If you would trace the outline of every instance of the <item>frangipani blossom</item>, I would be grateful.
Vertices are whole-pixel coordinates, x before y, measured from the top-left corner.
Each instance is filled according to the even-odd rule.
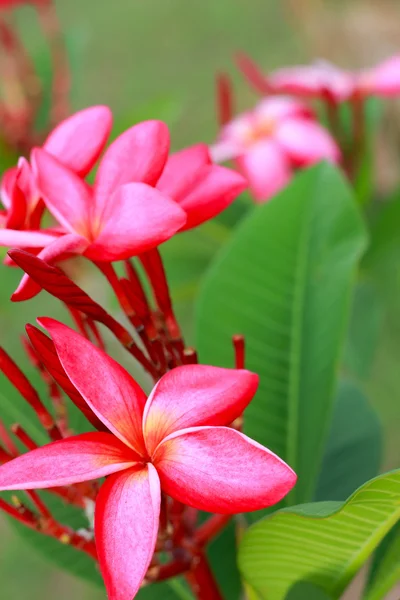
[[[379,63],[375,67],[354,72],[344,70],[326,61],[318,61],[309,65],[300,65],[278,69],[268,74],[264,74],[250,58],[242,54],[238,60],[238,65],[250,83],[262,93],[290,94],[313,98],[325,98],[333,102],[339,103],[355,97],[380,96],[385,97],[400,95],[400,55],[396,55]]]
[[[212,157],[218,162],[234,159],[239,169],[247,179],[253,195],[258,202],[266,201],[288,183],[295,168],[307,166],[324,159],[333,162],[339,162],[340,152],[332,137],[320,124],[315,121],[309,107],[291,98],[275,96],[262,100],[253,111],[241,114],[223,127],[217,142],[211,149]]]
[[[44,318],[39,321],[51,334],[61,363],[72,382],[92,410],[111,433],[98,432],[74,436],[32,451],[0,467],[0,490],[45,488],[70,484],[108,476],[100,491],[95,508],[95,536],[100,565],[110,600],[132,600],[139,588],[152,558],[157,538],[159,523],[161,491],[184,504],[208,511],[228,514],[259,509],[274,504],[283,498],[295,484],[296,476],[286,464],[269,450],[228,426],[244,410],[256,391],[258,380],[257,376],[245,370],[232,370],[199,365],[189,365],[176,368],[161,378],[147,399],[140,387],[121,366],[74,331],[52,319]]]
[[[41,219],[45,207],[37,186],[35,175],[30,164],[25,158],[20,158],[18,166],[7,170],[3,176],[0,188],[0,199],[6,210],[0,213],[0,246],[24,248],[42,248],[55,241],[59,236],[57,230],[47,230],[47,232],[39,232]],[[65,166],[81,177],[85,177],[93,167],[103,150],[112,127],[112,115],[110,109],[105,106],[94,106],[80,111],[68,118],[53,130],[43,144],[43,148],[50,154],[58,159]]]

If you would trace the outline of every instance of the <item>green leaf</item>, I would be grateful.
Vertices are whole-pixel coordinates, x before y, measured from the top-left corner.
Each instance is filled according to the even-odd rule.
[[[334,408],[331,426],[314,500],[318,501],[327,500],[338,500],[343,501],[353,493],[360,486],[378,474],[382,455],[382,428],[376,412],[370,404],[362,391],[354,383],[347,381],[341,381],[339,386]]]
[[[331,417],[336,375],[343,341],[355,268],[366,242],[365,230],[349,187],[339,172],[329,165],[321,164],[298,175],[290,186],[268,203],[258,207],[242,222],[209,271],[201,291],[197,309],[197,343],[201,362],[232,367],[231,335],[239,332],[246,336],[247,368],[260,374],[259,392],[245,413],[245,432],[277,453],[297,471],[299,481],[288,502],[297,503],[312,499]]]
[[[370,280],[362,280],[357,285],[355,289],[352,304],[348,333],[345,346],[343,362],[346,372],[362,380],[367,379],[370,374],[375,357],[379,339],[381,333],[384,314],[384,303],[381,295],[378,291],[378,287],[374,281]]]
[[[363,600],[380,600],[386,597],[387,594],[400,579],[400,563],[399,559],[400,553],[400,523],[398,523],[387,535],[378,548],[376,552],[372,566],[370,579],[366,593]]]
[[[239,548],[239,567],[244,577],[264,600],[283,600],[294,584],[301,581],[310,583],[318,587],[333,598],[338,599],[346,587],[386,534],[400,518],[400,469],[377,477],[360,488],[344,503],[334,502],[313,503],[280,510],[269,517],[253,525],[245,534]]]
[[[305,582],[298,582],[291,588],[285,598],[285,600],[330,600],[333,598],[327,595],[326,593],[318,588],[312,584]]]

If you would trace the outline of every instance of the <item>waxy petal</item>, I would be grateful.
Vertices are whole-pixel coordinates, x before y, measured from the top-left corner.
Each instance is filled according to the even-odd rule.
[[[41,248],[55,242],[59,237],[39,231],[30,231],[7,229],[0,229],[0,246],[22,248]]]
[[[400,55],[396,55],[391,57],[375,67],[375,68],[361,73],[358,79],[357,91],[365,95],[374,95],[386,97],[394,96],[400,94]]]
[[[186,365],[174,369],[162,377],[153,390],[147,401],[143,418],[143,430],[147,449],[150,455],[163,438],[176,431],[200,425],[228,425],[241,415],[256,392],[259,379],[257,375],[246,370],[228,369],[203,365]]]
[[[37,256],[49,264],[54,264],[66,258],[72,254],[82,254],[88,246],[88,241],[79,235],[75,234],[66,234],[57,238],[50,244],[40,251]],[[31,299],[41,291],[41,286],[36,283],[29,275],[25,274],[22,278],[20,283],[17,289],[11,297],[12,301],[21,301]]]
[[[289,162],[284,152],[277,144],[270,140],[266,140],[258,142],[248,149],[242,156],[236,160],[240,170],[246,178],[256,201],[261,202],[268,200],[289,183],[292,175]]]
[[[12,200],[12,194],[15,183],[16,178],[18,174],[18,167],[12,167],[4,171],[1,179],[0,190],[0,199],[4,207],[8,210],[11,206]]]
[[[141,468],[134,468],[110,477],[101,488],[96,502],[95,513],[95,536],[101,571],[105,582],[109,600],[131,600],[136,594],[145,576],[154,552],[158,532],[160,509],[160,485],[156,470],[149,464]]]
[[[340,158],[340,152],[334,140],[326,129],[325,129],[318,123],[304,119],[290,119],[282,123],[277,129],[275,133],[275,139],[294,162],[298,166],[304,166],[309,165],[324,159],[334,163],[338,162]]]
[[[46,151],[36,147],[32,152],[32,163],[39,189],[49,210],[61,225],[73,233],[78,233],[84,237],[90,238],[90,214],[92,199],[87,184],[77,175],[67,168]]]
[[[101,162],[97,172],[94,186],[97,211],[101,214],[113,193],[122,185],[132,182],[140,182],[154,185],[160,177],[168,156],[169,146],[169,132],[167,126],[162,121],[145,121],[134,126],[123,133],[108,148]]]
[[[296,475],[286,463],[266,448],[233,429],[224,427],[197,427],[178,432],[165,439],[159,446],[154,456],[153,461],[159,475],[163,491],[183,503],[205,511],[228,514],[258,510],[276,504],[292,489],[296,481]]]
[[[29,452],[7,463],[0,467],[0,490],[41,489],[57,486],[64,486],[99,478],[128,468],[136,464],[137,455],[117,439],[112,434],[96,432],[78,435],[54,442]]]
[[[126,444],[140,453],[144,451],[144,445],[142,431],[142,418],[146,397],[143,391],[126,370],[104,352],[72,329],[53,319],[43,317],[37,320],[51,335],[60,361],[68,377],[92,410],[108,429]]]
[[[157,189],[173,199],[179,203],[184,197],[196,184],[205,166],[211,164],[208,148],[206,144],[199,144],[186,148],[171,155],[168,159],[161,176],[157,183]]]
[[[171,237],[186,223],[186,214],[175,202],[152,187],[142,183],[130,183],[120,187],[111,198],[102,216],[102,227],[97,237],[86,253],[87,258],[99,261],[112,261],[125,259],[145,252],[157,246]]]
[[[46,151],[59,159],[61,163],[82,177],[86,176],[98,159],[106,143],[112,127],[112,112],[107,106],[93,106],[78,112],[63,121],[50,133],[43,146]]]
[[[184,209],[187,215],[187,220],[182,230],[187,230],[197,226],[214,217],[227,208],[247,187],[247,182],[240,174],[230,169],[221,166],[209,165],[204,168],[201,176],[192,190],[187,193],[179,202],[180,206]]]
[[[296,117],[310,118],[314,116],[314,114],[310,107],[296,99],[288,96],[272,96],[260,101],[257,105],[252,114],[257,121],[264,120],[278,123],[283,121],[288,118],[298,118]]]

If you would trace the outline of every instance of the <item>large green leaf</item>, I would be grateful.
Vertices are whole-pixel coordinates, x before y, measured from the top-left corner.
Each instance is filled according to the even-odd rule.
[[[365,600],[380,600],[386,597],[386,595],[400,579],[400,523],[398,523],[387,535],[378,548],[375,555],[371,570],[370,579],[367,590],[365,594]]]
[[[341,381],[335,402],[331,427],[315,495],[314,501],[331,500],[338,500],[343,501],[347,498],[360,486],[374,477],[378,474],[382,455],[382,428],[376,412],[370,405],[363,392],[354,383],[347,381]]]
[[[355,268],[366,242],[365,230],[350,190],[340,173],[329,165],[321,164],[299,175],[290,186],[267,204],[257,207],[240,225],[210,270],[202,288],[197,309],[197,338],[201,362],[227,366],[232,366],[231,335],[240,332],[246,336],[248,368],[260,374],[260,386],[257,396],[246,411],[245,430],[249,435],[274,450],[296,470],[299,480],[290,500],[294,504],[312,499],[329,425],[337,371],[347,318]]]
[[[338,599],[346,587],[386,534],[400,518],[400,469],[380,476],[370,481],[356,491],[345,503],[333,502],[314,503],[281,510],[252,526],[243,537],[239,550],[239,566],[245,578],[263,600],[283,600],[293,585],[301,581],[314,584],[334,599]]]

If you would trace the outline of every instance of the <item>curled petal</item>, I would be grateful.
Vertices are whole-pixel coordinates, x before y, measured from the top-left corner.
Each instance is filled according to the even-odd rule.
[[[47,152],[39,148],[32,150],[32,163],[38,187],[50,212],[65,229],[73,233],[78,233],[84,237],[90,238],[90,213],[92,200],[88,187],[83,180]]]
[[[160,176],[168,157],[169,145],[169,132],[167,126],[162,121],[145,121],[134,126],[126,131],[115,140],[107,150],[101,162],[97,173],[94,187],[97,210],[101,214],[109,199],[119,186],[132,182],[140,182],[154,185]]]
[[[166,438],[157,448],[153,460],[158,472],[163,490],[169,495],[183,503],[205,511],[228,514],[258,510],[276,504],[292,489],[296,481],[296,475],[286,463],[266,448],[235,430],[223,427],[196,427],[177,432]]]
[[[291,178],[292,173],[288,159],[282,149],[274,142],[270,140],[264,140],[257,143],[248,149],[237,161],[238,167],[246,178],[256,201],[261,202],[268,200],[280,190],[287,185]]]
[[[99,478],[129,468],[136,463],[138,456],[112,435],[107,433],[96,432],[83,434],[57,441],[29,452],[7,463],[0,467],[0,490],[41,489],[57,486],[63,486]]]
[[[277,129],[275,133],[275,139],[297,166],[302,166],[309,165],[324,159],[334,163],[338,162],[340,158],[340,152],[335,142],[327,130],[324,129],[320,124],[313,121],[302,119],[291,119],[283,122]]]
[[[54,241],[39,252],[38,257],[49,264],[53,264],[59,262],[72,254],[82,254],[88,245],[88,241],[79,235],[75,234],[67,234],[59,237]],[[12,301],[16,302],[31,299],[41,291],[41,286],[34,281],[29,275],[25,274],[22,278],[18,287],[11,297]]]
[[[49,135],[43,146],[46,151],[59,159],[61,163],[81,176],[85,177],[92,168],[99,157],[106,143],[112,127],[112,112],[107,106],[93,106],[78,112],[61,122]]]
[[[179,204],[185,211],[187,215],[187,220],[182,230],[187,230],[197,226],[214,217],[227,208],[247,186],[246,180],[238,173],[230,169],[221,166],[213,165],[209,165],[204,168],[202,173],[192,190],[187,193],[181,200]]]
[[[109,477],[100,490],[95,506],[95,536],[101,571],[105,582],[109,600],[132,600],[141,585],[153,555],[157,538],[160,510],[160,485],[156,470],[149,464],[144,467],[131,469]]]
[[[146,406],[143,419],[143,428],[147,450],[151,454],[163,438],[176,431],[200,425],[228,425],[241,415],[255,393],[258,385],[258,375],[245,370],[228,369],[202,365],[186,365],[174,369],[162,377],[149,397]]]
[[[142,432],[142,418],[146,397],[140,386],[136,383],[126,370],[104,352],[72,329],[53,319],[43,317],[37,320],[51,335],[60,361],[68,377],[92,410],[108,429],[126,444],[140,453],[144,448]]]
[[[175,202],[155,189],[143,183],[131,183],[122,186],[113,194],[103,214],[101,228],[95,240],[87,251],[86,256],[91,259],[99,261],[112,261],[125,259],[145,252],[157,246],[171,237],[186,223],[186,214]]]
[[[57,236],[39,231],[30,231],[7,229],[0,229],[0,246],[23,248],[41,248],[55,242],[58,238]]]

